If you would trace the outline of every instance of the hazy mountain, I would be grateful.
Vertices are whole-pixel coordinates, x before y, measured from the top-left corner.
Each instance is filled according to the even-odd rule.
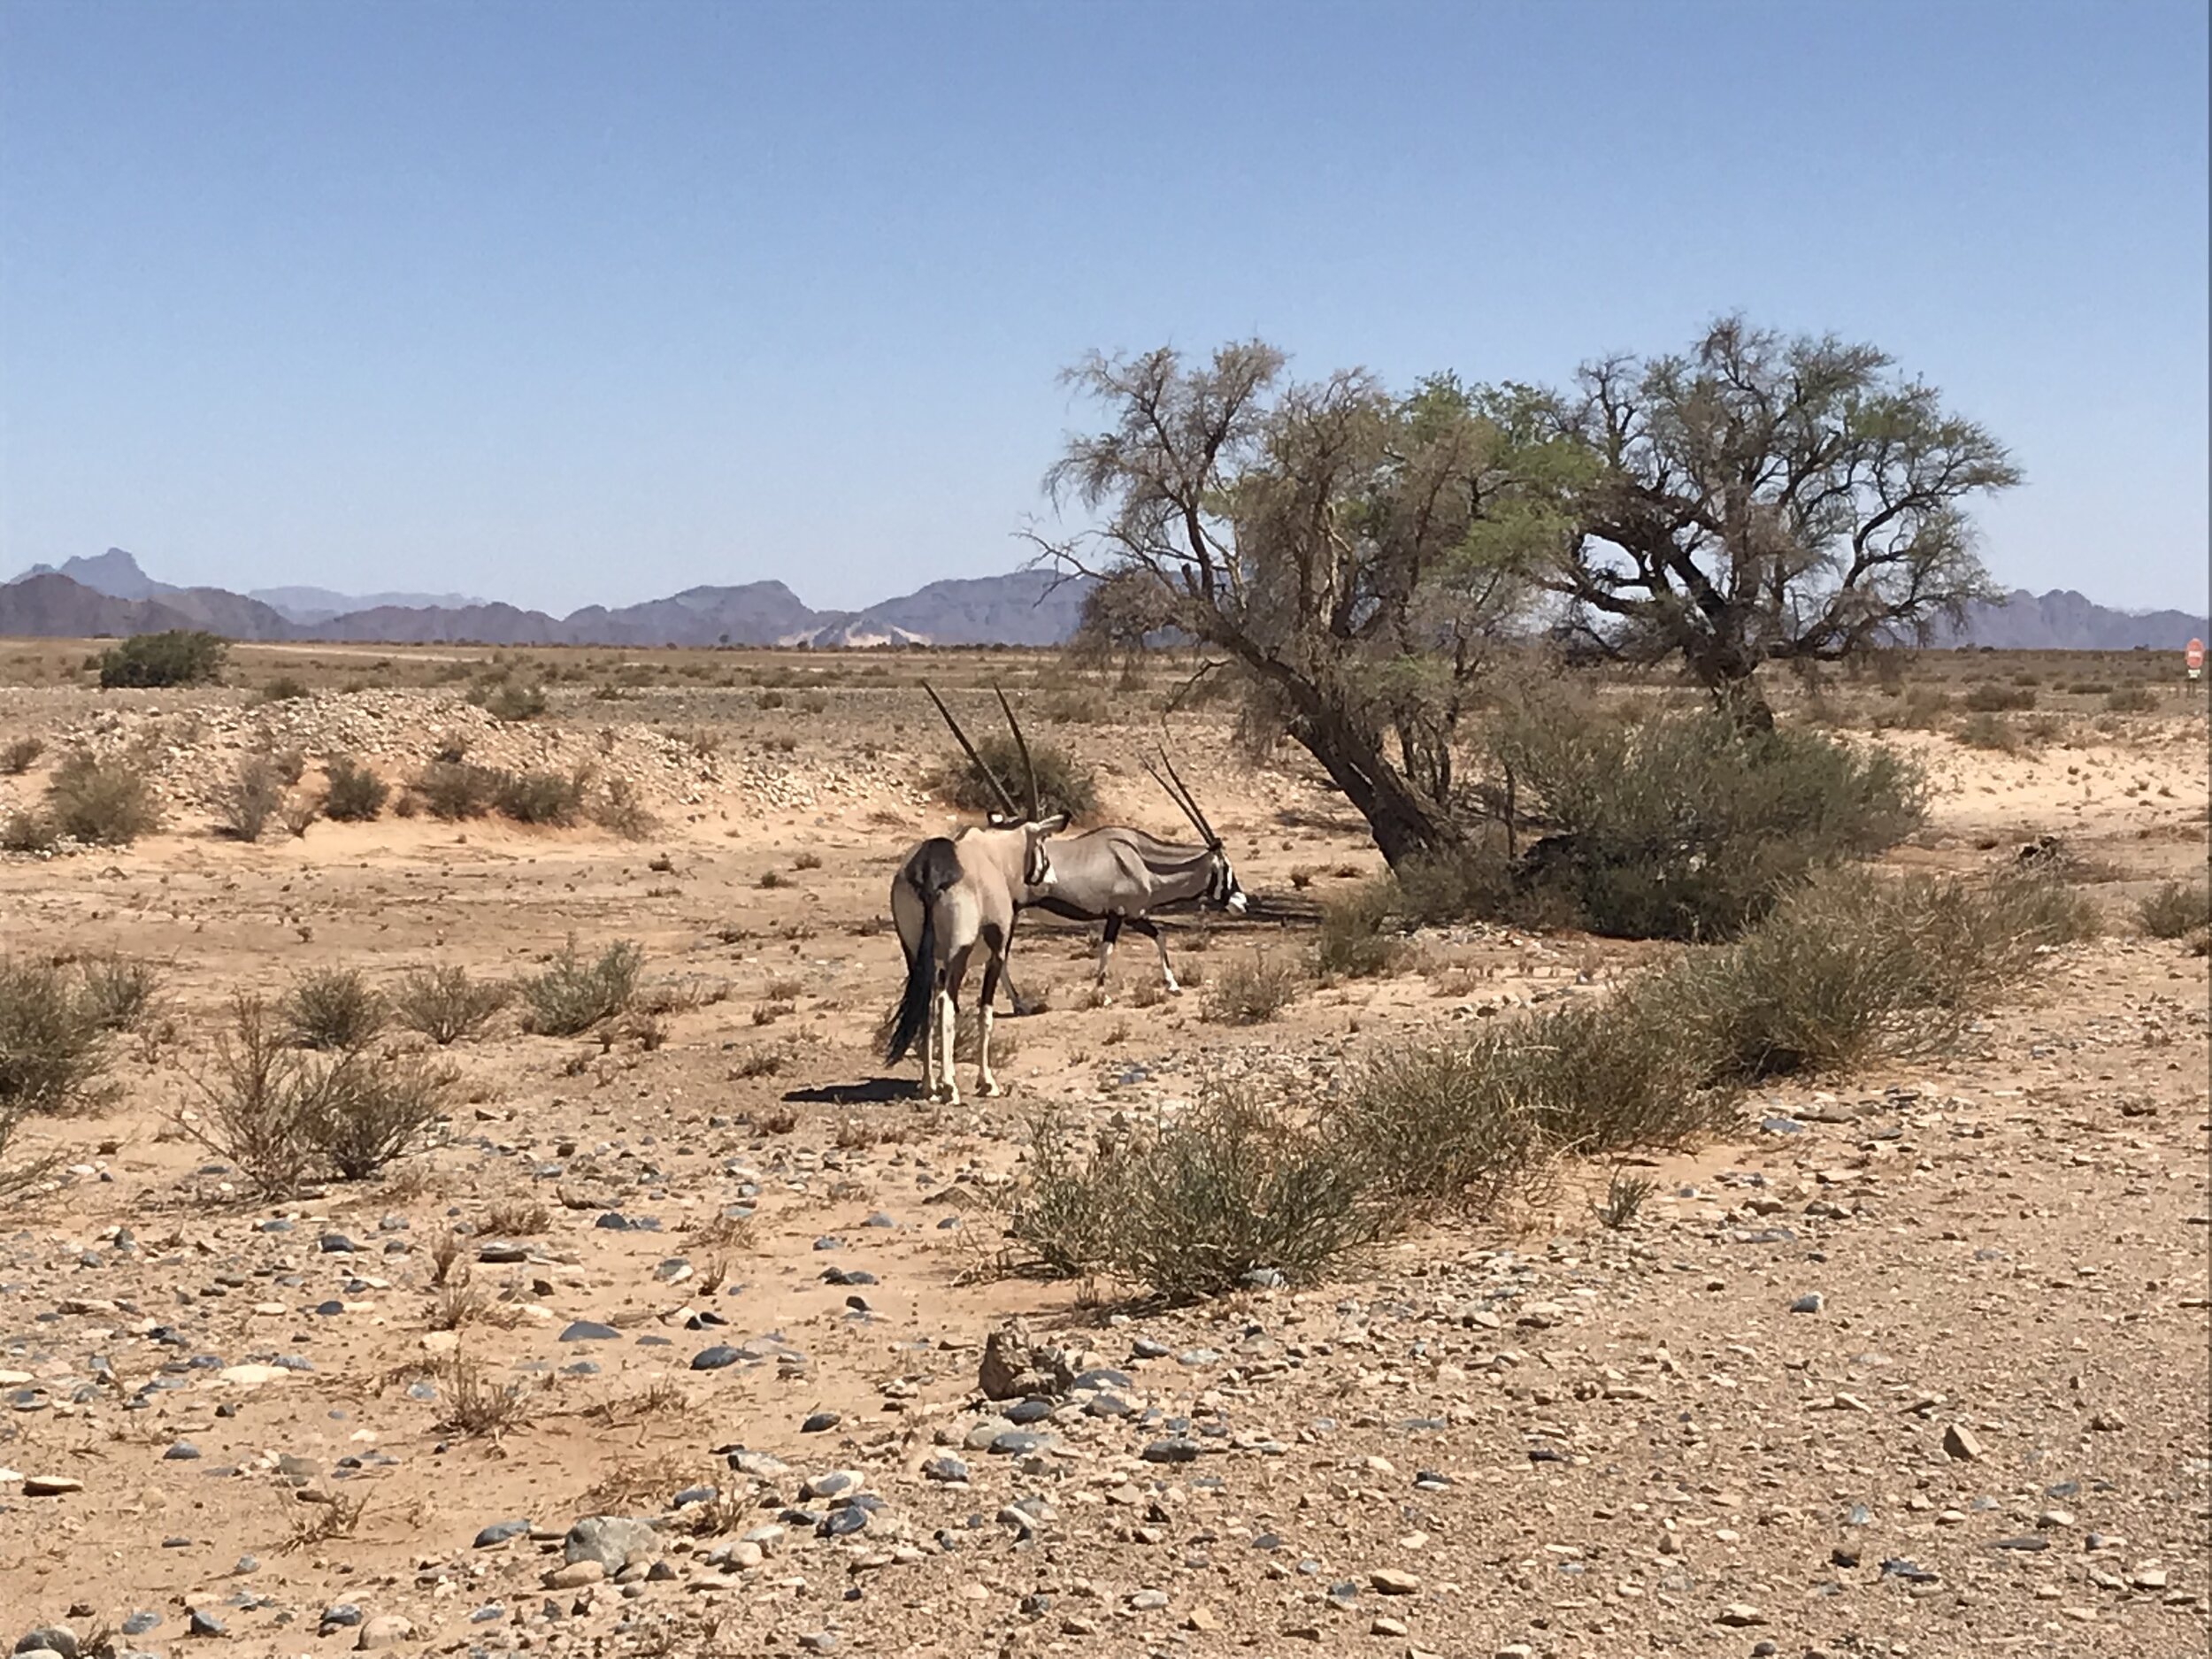
[[[199,626],[239,640],[313,640],[397,643],[476,642],[491,645],[591,644],[626,647],[808,644],[826,648],[898,645],[1056,645],[1072,635],[1092,583],[1031,568],[988,578],[940,580],[858,611],[817,611],[780,580],[691,588],[666,597],[620,607],[589,606],[563,617],[463,596],[389,594],[351,596],[313,587],[277,587],[242,595],[220,588],[176,587],[149,577],[129,552],[112,548],[96,557],[73,557],[58,568],[38,565],[0,589],[0,634],[76,637]],[[2177,611],[2131,613],[2099,605],[2069,589],[2037,595],[2017,589],[2001,603],[1973,606],[1962,633],[1944,643],[2008,649],[2172,649],[2212,632],[2205,618]]]
[[[2098,605],[2074,590],[2053,590],[2039,595],[2016,588],[2001,603],[1972,605],[1962,634],[1948,643],[2004,649],[2125,649],[2142,648],[2178,652],[2193,636],[2202,640],[2212,628],[2206,617],[2172,610],[2133,612]]]
[[[396,592],[349,595],[317,587],[296,586],[249,590],[246,596],[272,607],[293,623],[313,624],[349,613],[380,608],[459,608],[485,604],[482,599],[466,595]]]

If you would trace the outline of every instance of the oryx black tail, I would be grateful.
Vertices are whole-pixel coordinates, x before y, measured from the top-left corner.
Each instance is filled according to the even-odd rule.
[[[957,853],[951,840],[940,837],[925,841],[900,874],[918,898],[922,907],[922,919],[918,946],[909,959],[907,980],[886,1054],[886,1064],[896,1064],[909,1052],[929,1015],[937,976],[934,907],[938,898],[962,879]]]

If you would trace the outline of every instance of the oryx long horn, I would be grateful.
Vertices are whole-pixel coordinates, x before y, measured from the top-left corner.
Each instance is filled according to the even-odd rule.
[[[1019,810],[1005,786],[975,748],[942,700],[931,686],[925,682],[923,687],[975,767],[983,774],[1001,800],[1009,817],[1018,818],[1021,815]]]
[[[1177,772],[1164,744],[1160,749],[1161,759],[1174,787],[1172,791],[1179,802],[1210,847],[1219,847],[1220,840],[1200,809],[1194,795]]]
[[[1005,715],[1025,769],[1030,806],[1030,821],[1034,822],[1041,816],[1041,803],[1037,773],[1032,755],[1010,704],[1002,688],[995,683],[993,688]]]

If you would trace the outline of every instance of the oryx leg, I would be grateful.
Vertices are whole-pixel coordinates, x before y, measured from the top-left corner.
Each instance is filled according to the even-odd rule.
[[[1105,919],[1102,934],[1097,951],[1096,972],[1094,984],[1102,990],[1107,979],[1109,962],[1123,924],[1123,918],[1118,915],[1109,915]]]
[[[990,1062],[990,1045],[994,1016],[993,1002],[998,981],[1003,972],[1004,957],[995,952],[987,956],[977,1004],[978,1030],[977,1089],[979,1095],[987,1097],[999,1096],[1004,1092],[992,1072]]]
[[[1131,927],[1150,937],[1157,949],[1161,972],[1166,990],[1171,994],[1179,994],[1181,987],[1171,970],[1163,931],[1147,917],[1133,917],[1127,919]]]
[[[941,1038],[942,1070],[941,1098],[945,1104],[956,1106],[961,1102],[956,1080],[957,1001],[972,945],[951,954],[946,964],[940,1010]]]

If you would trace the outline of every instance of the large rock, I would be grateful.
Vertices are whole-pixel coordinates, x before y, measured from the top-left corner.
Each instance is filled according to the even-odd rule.
[[[979,1367],[979,1386],[987,1398],[996,1400],[1021,1399],[1031,1395],[1064,1394],[1072,1386],[1075,1372],[1062,1350],[1033,1344],[1025,1326],[1016,1320],[988,1333]]]
[[[581,1518],[572,1525],[564,1540],[564,1559],[569,1565],[586,1561],[597,1562],[610,1576],[621,1570],[633,1551],[641,1550],[656,1556],[662,1552],[659,1534],[646,1522],[628,1517],[596,1516]]]

